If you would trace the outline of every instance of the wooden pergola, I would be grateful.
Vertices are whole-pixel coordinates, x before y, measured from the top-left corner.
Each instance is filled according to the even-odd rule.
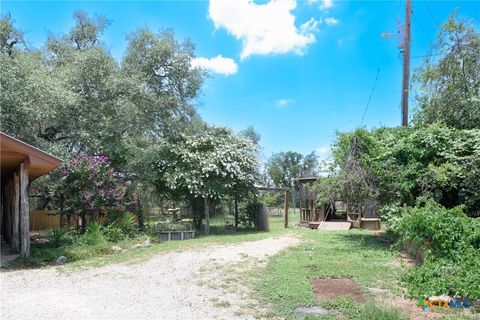
[[[28,193],[28,187],[31,181],[49,172],[59,166],[62,161],[58,158],[53,156],[30,145],[8,135],[0,132],[1,193],[0,194],[0,232],[4,239],[11,247],[12,253],[19,253],[24,257],[29,256],[30,250],[29,202]]]

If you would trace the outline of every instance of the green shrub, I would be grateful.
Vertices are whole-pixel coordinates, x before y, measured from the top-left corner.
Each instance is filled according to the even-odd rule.
[[[156,226],[157,224],[156,222],[151,220],[147,220],[145,223],[144,228],[144,232],[148,235],[152,237],[156,237],[158,234],[158,230]]]
[[[464,252],[460,259],[455,260],[443,259],[426,260],[423,264],[408,270],[402,275],[401,280],[406,283],[410,295],[415,298],[432,295],[448,294],[450,291],[456,296],[463,296],[471,298],[480,298],[480,255],[477,249],[471,248]]]
[[[87,225],[85,234],[80,237],[79,240],[81,244],[93,245],[97,245],[105,241],[105,239],[103,233],[101,224],[97,222],[91,222]]]
[[[480,233],[478,229],[479,224],[474,218],[470,218],[464,214],[461,208],[446,209],[434,202],[427,202],[425,207],[416,207],[404,209],[401,218],[393,222],[390,228],[398,237],[401,244],[413,245],[416,250],[422,255],[431,258],[447,258],[455,260],[461,257],[464,251],[470,248],[474,248],[479,249],[480,239]]]
[[[58,247],[63,244],[66,234],[66,229],[64,228],[53,228],[48,234],[48,238],[51,245],[55,247]]]
[[[121,231],[127,236],[131,236],[135,233],[136,229],[136,221],[133,215],[126,213],[118,222],[118,226]]]
[[[124,235],[122,231],[118,225],[116,224],[110,224],[103,229],[103,232],[107,240],[111,242],[116,242],[123,239],[124,237]]]
[[[416,298],[426,295],[448,294],[451,290],[455,294],[476,298],[480,298],[480,252],[480,220],[467,217],[460,207],[446,209],[433,202],[427,202],[424,207],[418,207],[403,209],[402,216],[389,226],[398,239],[398,244],[405,246],[411,250],[410,254],[422,257],[423,264],[407,270],[402,277],[408,288],[411,296]]]
[[[383,206],[379,211],[379,216],[382,220],[382,221],[386,222],[390,224],[394,224],[395,222],[401,218],[402,212],[402,207],[397,203],[393,203]]]

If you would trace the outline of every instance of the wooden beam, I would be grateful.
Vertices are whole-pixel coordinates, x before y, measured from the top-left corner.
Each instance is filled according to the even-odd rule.
[[[284,228],[288,228],[288,219],[289,201],[289,192],[287,191],[285,191],[285,205],[284,203],[285,207],[284,222]]]
[[[286,188],[282,188],[268,187],[264,187],[259,186],[255,187],[257,190],[268,191],[286,191],[290,189]]]
[[[18,152],[13,151],[1,150],[0,151],[0,155],[2,159],[7,158],[23,159],[26,158],[26,155]]]
[[[21,253],[20,251],[22,257],[28,257],[30,253],[30,241],[29,218],[29,210],[28,187],[29,182],[28,173],[28,163],[29,162],[25,161],[20,164],[20,221],[20,226],[21,230],[20,234],[21,240]]]
[[[20,185],[19,176],[18,172],[14,172],[12,181],[13,183],[11,186],[11,199],[10,197],[12,211],[11,209],[12,217],[12,240],[11,244],[12,250],[16,253],[20,252],[20,240],[19,236],[20,226]]]

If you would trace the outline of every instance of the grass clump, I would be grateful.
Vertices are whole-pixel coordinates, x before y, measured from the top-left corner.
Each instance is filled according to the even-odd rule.
[[[396,309],[379,307],[379,306],[370,302],[363,305],[357,304],[352,299],[346,298],[339,298],[331,302],[325,303],[324,306],[341,314],[349,319],[354,320],[408,320],[409,318]]]

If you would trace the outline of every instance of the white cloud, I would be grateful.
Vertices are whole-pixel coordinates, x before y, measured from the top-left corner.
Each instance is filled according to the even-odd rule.
[[[278,107],[285,107],[287,106],[295,103],[295,100],[287,98],[281,98],[283,99],[276,100],[275,103]]]
[[[199,67],[204,68],[215,73],[222,74],[226,76],[231,75],[237,73],[238,69],[238,65],[233,59],[224,57],[221,55],[209,59],[202,57],[194,58],[191,63],[193,67]]]
[[[333,0],[322,0],[321,2],[320,9],[325,10],[330,8],[333,7]]]
[[[339,20],[333,17],[328,17],[324,19],[324,22],[328,25],[337,25],[339,22]]]
[[[317,4],[319,1],[320,3],[320,7],[319,5],[320,10],[327,10],[333,7],[334,6],[333,1],[334,0],[307,0],[307,3],[310,5]]]
[[[243,48],[240,56],[243,59],[255,54],[262,55],[281,53],[294,52],[298,54],[302,54],[307,45],[315,42],[315,37],[314,33],[318,23],[311,19],[305,23],[299,28],[296,27],[295,22],[296,17],[290,12],[296,7],[296,0],[271,0],[264,4],[258,4],[253,2],[253,0],[210,0],[209,9],[209,16],[212,20],[216,29],[224,28],[237,39],[242,41]]]
[[[301,25],[300,28],[301,33],[304,34],[310,32],[317,32],[318,30],[318,26],[321,22],[321,20],[316,20],[312,17],[311,19]]]

